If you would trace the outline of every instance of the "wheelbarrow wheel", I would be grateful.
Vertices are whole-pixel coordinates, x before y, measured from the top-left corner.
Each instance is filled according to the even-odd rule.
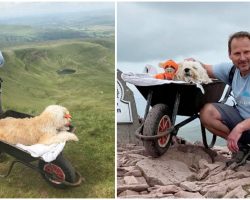
[[[206,135],[206,131],[205,127],[201,124],[202,138],[204,147],[207,148],[212,148],[214,145],[216,141],[217,136],[214,134],[213,133],[212,139],[210,143],[211,144],[208,144]]]
[[[38,166],[40,170],[42,170],[43,173],[41,173],[42,177],[50,184],[57,188],[61,188],[63,189],[67,187],[68,186],[62,182],[66,181],[71,183],[75,183],[76,181],[76,171],[68,160],[64,158],[62,154],[59,154],[55,161],[51,161],[53,162],[48,163],[42,160],[39,160]]]
[[[171,127],[172,123],[170,117],[169,118],[170,112],[166,104],[155,104],[149,112],[146,118],[144,125],[143,131],[143,135],[148,136],[152,136],[156,135],[161,134],[167,131],[167,129]],[[172,141],[172,135],[173,134],[169,133],[167,135],[159,138],[160,139],[146,140],[144,142],[144,146],[147,152],[153,157],[158,157],[165,153],[169,147]]]

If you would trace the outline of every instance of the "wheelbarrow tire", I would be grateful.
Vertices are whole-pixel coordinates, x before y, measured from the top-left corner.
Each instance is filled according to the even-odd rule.
[[[167,105],[163,104],[157,104],[152,107],[147,116],[144,124],[143,131],[143,135],[148,136],[153,136],[158,134],[158,133],[166,131],[166,129],[171,127],[172,125],[170,116],[170,112]],[[172,135],[170,132],[168,135],[158,139],[148,140],[144,140],[144,146],[147,152],[153,157],[158,157],[165,153],[171,144],[172,142]]]
[[[66,181],[71,183],[75,183],[77,178],[76,176],[76,172],[75,170],[69,161],[64,157],[62,153],[57,156],[56,160],[55,160],[49,163],[46,162],[42,160],[39,160],[38,166],[40,170],[41,170],[45,173],[41,173],[42,176],[48,183],[57,188],[61,188],[63,189],[69,186],[63,183],[63,181]]]
[[[205,148],[212,148],[214,145],[216,141],[217,136],[214,134],[213,133],[212,139],[210,143],[211,144],[208,144],[206,135],[206,131],[205,127],[201,124],[201,128],[202,136],[203,144]]]

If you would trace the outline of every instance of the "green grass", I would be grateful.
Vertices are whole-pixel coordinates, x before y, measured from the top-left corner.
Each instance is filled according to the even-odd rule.
[[[114,37],[114,27],[113,23],[109,24],[104,24],[100,25],[96,24],[86,26],[85,24],[84,26],[80,23],[82,27],[77,27],[76,23],[75,25],[67,26],[64,22],[64,26],[61,24],[54,24],[53,27],[49,26],[44,26],[40,27],[40,26],[37,27],[33,25],[11,25],[1,24],[0,40],[1,48],[5,48],[7,47],[25,44],[32,45],[32,43],[37,42],[56,41],[62,39],[88,39],[95,38],[93,39],[100,38],[109,38]]]
[[[34,45],[5,48],[3,52],[6,62],[5,66],[0,69],[0,75],[4,81],[2,98],[4,111],[10,109],[35,115],[38,115],[47,106],[53,104],[63,105],[69,109],[73,118],[72,123],[77,128],[76,133],[80,140],[78,143],[68,142],[64,149],[64,155],[86,180],[80,187],[72,188],[65,190],[56,189],[46,183],[38,173],[22,165],[15,166],[9,178],[1,179],[0,198],[113,198],[115,195],[115,135],[115,116],[114,108],[115,90],[114,42],[110,40],[96,40],[82,41],[68,41],[46,42]],[[0,173],[5,172],[12,158],[6,155],[0,162]],[[77,73],[64,75],[59,75],[57,71],[65,68],[74,69]]]

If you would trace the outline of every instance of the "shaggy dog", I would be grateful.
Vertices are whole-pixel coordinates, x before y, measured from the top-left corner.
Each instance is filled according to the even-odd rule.
[[[181,63],[179,63],[178,70],[176,73],[175,78],[173,79],[178,80],[185,81],[191,83],[207,83],[205,84],[212,82],[212,81],[208,76],[207,72],[199,62],[193,61],[184,61]]]
[[[78,139],[76,135],[72,133],[68,132],[70,124],[71,117],[68,110],[64,107],[57,105],[50,105],[38,116],[31,118],[26,118],[20,119],[12,118],[8,117],[0,120],[0,140],[7,142],[11,144],[15,144],[19,143],[25,145],[42,144],[49,145],[51,144],[65,142],[69,140],[78,141]]]

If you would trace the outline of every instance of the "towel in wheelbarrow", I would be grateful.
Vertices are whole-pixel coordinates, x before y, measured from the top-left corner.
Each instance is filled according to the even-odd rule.
[[[160,85],[173,83],[180,84],[190,84],[184,81],[166,80],[158,79],[154,78],[153,75],[145,73],[140,73],[142,74],[137,73],[133,73],[131,72],[129,73],[122,73],[121,76],[124,81],[132,84],[138,86],[147,86]],[[196,87],[200,89],[203,94],[205,93],[204,89],[202,85],[198,83],[195,83]]]
[[[62,151],[65,145],[65,142],[61,143],[48,145],[40,144],[35,144],[30,146],[26,146],[22,144],[17,144],[16,146],[29,153],[33,157],[40,157],[46,162],[50,162],[56,159],[57,157]]]

